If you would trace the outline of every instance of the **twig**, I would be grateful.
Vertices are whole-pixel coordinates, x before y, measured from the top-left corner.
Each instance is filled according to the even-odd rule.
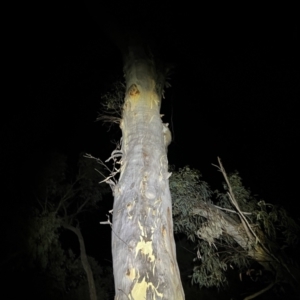
[[[223,166],[219,157],[218,156],[219,169],[222,173],[228,186],[229,190],[228,194],[231,201],[234,206],[237,210],[241,219],[243,225],[245,230],[246,231],[249,238],[252,239],[251,235],[250,235],[249,231],[251,232],[252,236],[256,238],[256,242],[259,241],[260,241],[258,237],[252,229],[252,227],[251,226],[242,212],[239,208],[239,206],[236,200],[230,183],[225,170]]]
[[[230,209],[219,207],[221,206],[214,205],[214,207],[219,208],[217,209],[223,210],[237,214],[239,213],[235,211]],[[245,215],[252,215],[252,213],[246,212],[241,212]]]
[[[246,298],[243,299],[245,300],[249,300],[254,298],[258,296],[272,288],[275,284],[275,282],[270,283],[266,288],[265,288],[259,291],[258,292],[246,297]]]

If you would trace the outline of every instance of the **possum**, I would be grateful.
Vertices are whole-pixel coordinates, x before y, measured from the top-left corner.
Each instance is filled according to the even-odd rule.
[[[168,127],[169,124],[167,123],[163,123],[163,128],[164,142],[166,149],[167,152],[168,147],[172,140],[172,137],[171,132]]]

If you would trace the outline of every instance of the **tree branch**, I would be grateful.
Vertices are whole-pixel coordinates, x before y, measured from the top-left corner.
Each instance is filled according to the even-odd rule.
[[[253,299],[269,290],[270,289],[275,285],[275,282],[270,283],[266,288],[265,288],[259,291],[258,292],[246,297],[245,299],[244,297],[244,300],[248,300]]]

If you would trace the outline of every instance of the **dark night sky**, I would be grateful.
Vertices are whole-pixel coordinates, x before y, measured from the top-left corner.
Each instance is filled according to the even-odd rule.
[[[291,210],[296,199],[297,182],[296,177],[298,126],[297,106],[299,81],[296,52],[297,36],[296,19],[288,15],[284,18],[253,15],[246,17],[244,9],[239,14],[201,10],[163,5],[149,12],[143,7],[122,7],[114,12],[114,3],[108,8],[120,23],[135,24],[134,15],[139,28],[154,40],[163,58],[175,66],[171,80],[172,88],[167,90],[162,109],[166,121],[170,123],[175,138],[169,149],[169,162],[179,167],[187,165],[197,168],[203,173],[205,181],[213,185],[222,179],[212,165],[220,155],[227,172],[239,170],[246,184],[255,192],[263,196],[267,201],[283,204]],[[38,167],[46,151],[55,150],[75,158],[82,150],[106,160],[114,147],[110,140],[121,138],[117,126],[109,131],[98,122],[94,122],[100,109],[100,96],[107,91],[114,80],[122,78],[122,62],[120,53],[95,21],[95,16],[103,16],[105,10],[96,6],[89,8],[75,4],[48,5],[39,7],[28,6],[14,14],[14,29],[7,44],[9,69],[8,74],[9,83],[8,106],[2,106],[4,122],[1,128],[1,164],[6,173],[6,191],[15,193],[22,198],[24,183],[30,181],[30,177],[24,178]]]

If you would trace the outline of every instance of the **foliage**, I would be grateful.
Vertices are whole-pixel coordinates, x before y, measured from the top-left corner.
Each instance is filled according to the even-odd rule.
[[[62,154],[52,153],[47,157],[48,161],[41,172],[37,190],[36,191],[38,201],[42,210],[48,210],[65,213],[67,208],[69,215],[72,211],[76,211],[75,207],[80,208],[84,203],[84,206],[95,207],[97,202],[101,201],[104,194],[108,193],[108,189],[105,185],[99,186],[100,177],[98,173],[105,173],[103,166],[99,165],[95,160],[86,158],[83,153],[80,154],[77,166],[74,171],[73,169],[67,165],[68,158]]]
[[[98,202],[102,200],[104,195],[108,194],[110,191],[107,185],[103,185],[99,186],[99,182],[101,178],[98,173],[105,174],[106,170],[99,164],[93,159],[88,159],[81,153],[78,165],[78,184],[80,187],[79,193],[78,195],[81,200],[86,202],[90,205],[95,207]]]
[[[58,244],[59,246],[58,232],[61,225],[61,219],[57,218],[54,212],[47,212],[49,211],[40,212],[37,208],[32,215],[29,222],[28,245],[28,251],[31,255],[33,259],[38,263],[41,269],[45,269],[54,261],[59,261],[62,252],[60,250],[57,254]]]
[[[229,184],[224,183],[221,191],[217,190],[212,192],[207,183],[201,180],[201,175],[199,171],[186,167],[173,172],[169,182],[173,201],[174,233],[184,233],[195,245],[196,258],[194,260],[196,264],[191,276],[192,282],[207,287],[219,287],[227,283],[226,272],[229,268],[235,268],[239,273],[246,272],[253,260],[250,254],[257,252],[257,239],[270,251],[277,254],[280,248],[287,247],[296,243],[299,227],[283,208],[269,204],[253,196],[250,191],[243,186],[241,176],[236,172],[228,176]],[[230,197],[230,193],[234,194],[238,206],[256,236],[256,240],[249,239],[241,221],[240,215]]]
[[[174,232],[177,233],[183,232],[187,234],[188,238],[195,242],[197,236],[196,232],[198,229],[200,224],[206,220],[200,216],[195,216],[190,213],[197,204],[200,199],[206,201],[210,202],[211,200],[212,193],[208,186],[206,182],[200,180],[201,176],[200,171],[192,169],[187,166],[177,171],[172,173],[169,184],[173,202],[173,212],[174,228]]]
[[[69,283],[67,294],[67,299],[76,299],[80,300],[85,299],[90,299],[88,291],[88,283],[86,279],[86,275],[82,268],[82,266],[79,257],[76,260],[76,267],[75,271],[74,268],[68,269],[69,273],[67,274],[72,275],[73,280]],[[97,299],[109,299],[109,287],[114,285],[109,281],[107,276],[110,271],[103,269],[93,257],[88,256],[89,263],[92,269],[97,293]]]
[[[229,175],[228,178],[233,192],[241,210],[245,212],[252,212],[255,208],[256,204],[256,200],[251,194],[250,190],[245,188],[242,183],[242,180],[238,172],[234,172],[234,173]],[[214,192],[217,198],[217,202],[220,207],[230,209],[232,210],[232,204],[228,196],[229,189],[228,185],[224,181],[222,191],[217,190]],[[239,218],[235,211],[229,215],[237,220],[240,219]],[[230,213],[230,211],[227,212]]]
[[[101,103],[102,107],[102,111],[99,115],[97,119],[106,122],[112,122],[119,123],[122,115],[122,109],[125,97],[125,84],[120,80],[114,83],[111,90],[107,92],[101,96],[102,101]]]
[[[45,277],[52,289],[56,290],[66,295],[72,295],[70,299],[89,299],[88,286],[86,274],[82,266],[80,256],[74,254],[72,248],[64,249],[61,244],[61,235],[64,230],[64,224],[75,225],[79,223],[80,217],[85,211],[89,212],[97,207],[97,203],[102,200],[103,194],[108,193],[108,187],[100,188],[99,183],[100,176],[95,170],[96,168],[104,172],[97,164],[95,160],[84,158],[81,153],[75,173],[68,166],[66,157],[62,155],[51,155],[49,162],[44,168],[42,180],[39,187],[38,194],[38,204],[33,211],[29,219],[27,245],[27,251],[29,255],[29,261],[32,269],[36,270]],[[100,299],[105,299],[108,297],[107,292],[107,287],[103,278],[103,270],[93,258],[88,257],[95,279],[96,288]],[[74,252],[78,252],[77,248]]]
[[[60,235],[62,230],[61,225],[61,218],[55,217],[54,213],[39,213],[35,211],[39,214],[31,217],[29,240],[28,241],[28,250],[31,267],[37,270],[52,289],[54,294],[59,293],[65,295],[66,299],[89,299],[88,286],[86,275],[81,263],[80,256],[74,254],[73,249],[64,250],[60,242]],[[99,299],[108,299],[109,286],[114,285],[108,277],[110,271],[104,270],[93,257],[88,257],[94,276],[97,293]]]
[[[298,238],[299,225],[295,221],[294,219],[290,217],[285,209],[258,199],[252,195],[250,190],[245,188],[242,183],[242,180],[237,171],[229,176],[229,182],[238,204],[242,211],[248,213],[246,215],[256,234],[262,238],[275,242],[280,237],[281,247],[291,246],[297,242]],[[215,193],[217,197],[217,205],[224,208],[232,209],[232,206],[228,197],[228,186],[223,183],[223,192],[216,190]],[[238,221],[238,215],[235,213],[228,212],[230,216]],[[268,246],[272,246],[270,242]]]
[[[82,274],[83,271],[81,266],[71,249],[67,254],[63,249],[60,242],[61,223],[61,219],[56,216],[54,212],[45,212],[39,213],[37,209],[31,217],[31,221],[29,225],[28,244],[28,251],[31,263],[31,267],[38,269],[41,274],[47,274],[48,279],[51,280],[51,286],[59,291],[64,292],[71,288],[78,285],[78,279],[83,276],[79,273],[80,268]]]

